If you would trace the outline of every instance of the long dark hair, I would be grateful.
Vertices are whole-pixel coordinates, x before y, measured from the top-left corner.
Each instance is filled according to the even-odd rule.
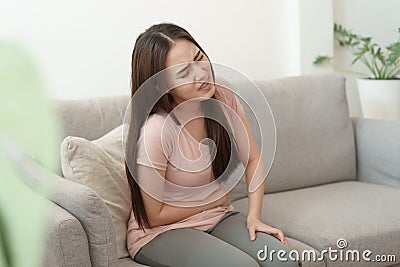
[[[202,51],[206,57],[207,56],[205,52],[189,33],[181,27],[170,23],[163,23],[154,25],[138,36],[132,53],[131,72],[131,100],[135,93],[140,93],[138,89],[151,77],[165,68],[165,61],[167,54],[174,42],[174,40],[183,39],[190,41]],[[143,230],[151,225],[147,214],[145,208],[139,185],[134,178],[137,174],[136,162],[137,156],[136,146],[140,134],[140,130],[146,119],[145,105],[149,103],[145,101],[132,101],[130,122],[126,140],[125,157],[126,155],[125,168],[126,174],[131,194],[133,212],[139,227]],[[219,121],[224,125],[228,125],[225,117],[220,106],[213,101],[202,101],[202,110],[205,116],[205,124],[208,137],[215,142],[217,150],[212,166],[213,173],[215,178],[222,177],[228,177],[233,169],[227,167],[229,163],[236,167],[239,162],[235,146],[231,146],[230,138],[228,133],[223,126],[215,121]],[[150,115],[155,113],[162,112],[170,113],[173,108],[172,103],[173,100],[171,94],[164,94],[151,109]],[[208,117],[218,118],[215,120],[209,119]],[[150,87],[145,90],[156,90]],[[131,163],[129,169],[127,162]],[[215,99],[217,89],[213,97]],[[228,126],[229,133],[232,133]]]

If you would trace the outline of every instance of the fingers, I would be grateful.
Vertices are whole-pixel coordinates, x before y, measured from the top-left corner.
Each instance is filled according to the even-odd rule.
[[[281,230],[282,236],[282,237],[279,235],[278,236],[281,242],[287,246],[289,246],[287,239],[283,234],[283,233]],[[283,239],[281,238],[283,237]]]
[[[256,239],[255,228],[255,227],[251,225],[248,230],[249,230],[249,232],[250,240],[252,241]]]
[[[275,236],[276,235],[277,235],[280,241],[283,243],[285,242],[285,238],[283,232],[281,230],[277,229],[276,230]]]
[[[280,229],[276,229],[275,227],[274,231],[275,230],[273,234],[274,236],[284,244],[287,246],[288,246],[288,242],[282,231]]]
[[[261,230],[271,235],[276,238],[283,243],[284,242],[284,238],[285,238],[282,231],[276,228],[270,227],[268,228],[264,228]]]
[[[250,238],[250,240],[255,240],[256,238],[256,231],[261,231],[271,235],[272,236],[276,238],[282,243],[287,246],[289,246],[288,242],[282,231],[282,230],[275,228],[265,224],[258,225],[250,224],[248,222],[248,227]]]
[[[285,239],[285,243],[283,243],[287,246],[289,246],[289,244],[286,238]]]

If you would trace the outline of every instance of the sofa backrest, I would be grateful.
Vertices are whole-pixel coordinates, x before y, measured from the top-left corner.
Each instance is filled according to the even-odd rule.
[[[268,101],[274,117],[277,133],[277,142],[275,158],[269,173],[265,187],[265,192],[276,192],[345,180],[356,180],[356,162],[354,136],[347,103],[344,77],[337,75],[305,75],[307,76],[290,77],[256,82]],[[97,139],[122,123],[129,100],[129,94],[121,96],[115,96],[78,100],[57,100],[56,104],[64,137],[69,135],[83,137],[89,140]],[[234,199],[246,196],[246,190],[244,178],[234,190]],[[250,97],[247,101],[250,106],[259,99]],[[248,116],[253,129],[257,125],[252,116]],[[266,110],[253,110],[259,114],[263,114]],[[247,115],[250,113],[247,106],[243,105]],[[260,145],[260,136],[256,136],[257,141]],[[58,175],[62,175],[60,166]]]
[[[124,95],[112,96],[74,100],[56,100],[55,106],[59,121],[59,126],[62,130],[62,139],[67,136],[74,136],[86,138],[88,140],[96,140],[123,123],[123,119],[125,115],[126,108],[130,100],[130,95]],[[62,176],[61,165],[60,162],[58,175]]]
[[[265,192],[268,193],[288,190],[339,181],[356,179],[356,165],[355,144],[352,124],[350,119],[345,89],[345,81],[343,77],[338,75],[303,75],[305,76],[289,77],[265,81],[255,82],[268,101],[274,117],[276,128],[277,140],[275,157],[265,184]],[[253,110],[258,114],[262,114],[266,110]],[[250,121],[253,128],[256,125],[254,121]],[[260,145],[260,137],[256,136],[257,141]],[[249,104],[253,101],[259,101],[256,99],[250,99]],[[245,106],[246,114],[250,110]],[[253,116],[247,116],[251,120]]]

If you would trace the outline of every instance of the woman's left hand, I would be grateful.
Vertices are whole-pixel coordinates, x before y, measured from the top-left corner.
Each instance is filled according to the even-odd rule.
[[[286,238],[281,230],[268,225],[264,223],[260,220],[256,218],[248,217],[247,220],[247,228],[249,232],[250,238],[252,241],[256,239],[256,231],[259,231],[264,232],[271,235],[275,237],[288,247],[288,242]]]

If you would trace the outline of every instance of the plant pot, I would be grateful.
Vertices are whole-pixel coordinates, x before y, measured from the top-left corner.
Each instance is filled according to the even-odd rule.
[[[357,83],[360,99],[362,110],[364,117],[369,118],[388,120],[400,120],[400,79],[392,80],[384,80],[362,79],[357,79]]]

